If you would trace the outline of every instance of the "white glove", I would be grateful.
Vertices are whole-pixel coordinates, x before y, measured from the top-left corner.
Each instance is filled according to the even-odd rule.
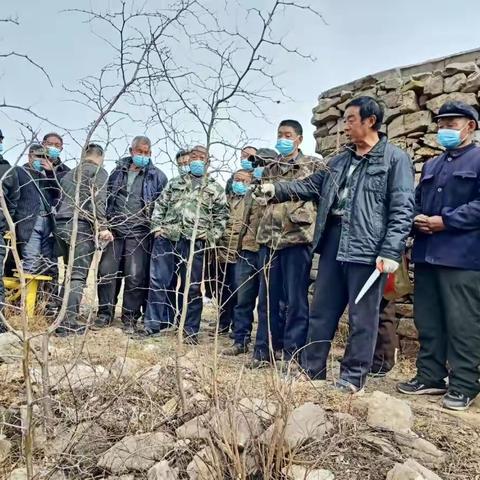
[[[376,265],[378,270],[379,270],[383,273],[393,273],[398,269],[399,265],[399,263],[393,260],[379,256],[376,260]]]
[[[270,184],[266,184],[258,185],[252,192],[252,196],[255,201],[261,205],[265,205],[274,197],[275,193],[275,188],[274,184]]]

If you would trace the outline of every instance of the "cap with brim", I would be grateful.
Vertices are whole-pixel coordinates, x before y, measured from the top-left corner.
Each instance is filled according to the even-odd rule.
[[[272,160],[276,159],[278,157],[278,153],[275,150],[267,148],[259,148],[255,154],[251,156],[265,161]]]
[[[478,128],[479,122],[479,114],[475,108],[463,102],[457,101],[449,101],[442,105],[438,113],[434,118],[436,120],[443,118],[447,118],[462,117],[470,119],[476,121],[476,128]]]

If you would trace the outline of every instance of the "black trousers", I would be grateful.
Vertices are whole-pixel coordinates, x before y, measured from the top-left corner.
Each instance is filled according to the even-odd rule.
[[[71,280],[70,289],[67,304],[66,322],[75,321],[78,314],[89,271],[95,250],[95,244],[93,231],[90,223],[80,220],[79,219],[78,224],[77,236],[74,248],[74,254],[73,265],[71,273]],[[56,228],[57,238],[61,248],[65,265],[67,265],[69,260],[69,253],[72,231],[72,226],[71,222],[57,222]],[[63,295],[65,295],[65,289],[63,289]]]
[[[304,351],[303,367],[312,379],[326,379],[327,361],[332,342],[341,317],[348,304],[349,310],[349,336],[340,371],[340,378],[358,387],[363,386],[371,366],[378,333],[379,315],[379,307],[386,279],[385,274],[371,287],[359,303],[355,305],[355,299],[362,287],[374,270],[375,265],[342,262],[336,261],[341,231],[341,220],[329,220],[323,239],[318,273],[315,283],[315,290],[311,307],[307,345]]]
[[[470,396],[476,396],[480,391],[480,271],[473,271],[422,264],[415,265],[414,309],[415,323],[419,333],[420,348],[417,359],[417,379],[426,384],[443,386],[445,377],[449,376],[449,389]]]
[[[396,317],[395,301],[390,301],[382,298],[380,305],[379,326],[377,339],[372,366],[376,368],[382,368],[387,371],[392,369],[395,365],[395,353],[399,346],[399,342],[397,333],[398,321]]]
[[[165,308],[168,303],[168,290],[175,275],[180,275],[181,283],[180,290],[185,290],[187,264],[191,240],[183,238],[176,242],[158,236],[154,241],[152,252],[150,268],[150,281],[148,301],[144,319],[145,327],[152,331],[157,332],[169,325],[165,323]],[[194,253],[190,279],[190,287],[188,293],[188,305],[185,324],[185,334],[191,336],[197,335],[199,331],[203,306],[201,287],[203,274],[203,265],[205,244],[204,240],[196,240],[194,244]]]
[[[122,279],[124,280],[124,286],[122,310],[122,322],[127,323],[135,323],[141,315],[141,308],[147,295],[147,283],[148,265],[150,258],[150,236],[146,234],[138,237],[134,236],[123,237],[115,234],[114,240],[108,244],[102,255],[98,273],[98,293],[99,305],[98,314],[112,320],[119,290]]]
[[[260,274],[260,285],[258,309],[258,326],[254,351],[254,358],[267,361],[271,356],[270,346],[275,350],[283,349],[284,358],[288,360],[298,355],[305,344],[309,318],[308,295],[309,278],[312,258],[311,245],[297,245],[276,251],[262,245],[260,251],[260,266],[264,269]],[[286,305],[286,311],[284,316],[281,305]]]

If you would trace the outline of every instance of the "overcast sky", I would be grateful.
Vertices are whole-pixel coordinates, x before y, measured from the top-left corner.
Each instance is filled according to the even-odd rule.
[[[399,2],[386,0],[311,0],[311,4],[323,14],[327,25],[314,15],[290,15],[276,25],[291,44],[314,56],[316,60],[312,62],[296,58],[279,56],[283,64],[276,66],[280,82],[294,102],[279,97],[280,103],[267,105],[264,110],[271,123],[256,119],[246,122],[245,128],[260,146],[273,146],[275,142],[275,125],[285,117],[298,119],[305,127],[304,152],[314,153],[313,127],[310,123],[312,108],[316,105],[318,94],[329,88],[368,74],[394,67],[422,62],[426,60],[480,47],[480,37],[478,23],[480,4],[479,0],[403,0]],[[33,68],[15,59],[0,59],[0,91],[2,97],[13,103],[30,105],[58,124],[72,126],[84,125],[93,119],[85,110],[64,100],[70,98],[62,86],[74,88],[81,77],[94,74],[108,59],[109,49],[77,15],[60,13],[65,8],[90,8],[116,4],[116,0],[47,0],[2,0],[0,17],[18,17],[20,27],[0,23],[0,53],[15,51],[25,53],[47,69],[53,80],[53,87]],[[12,122],[18,115],[14,112],[0,110],[0,126],[6,136],[6,146],[12,146],[19,138],[17,126]],[[269,5],[271,0],[237,0],[242,4]],[[208,7],[222,11],[223,0],[207,0]],[[77,147],[71,143],[67,145],[67,155],[78,155]],[[31,125],[44,131],[52,128],[34,120]],[[236,21],[248,35],[250,25],[238,18]],[[127,136],[143,133],[133,124],[130,131],[124,131]],[[167,0],[155,0],[157,5],[167,5]]]

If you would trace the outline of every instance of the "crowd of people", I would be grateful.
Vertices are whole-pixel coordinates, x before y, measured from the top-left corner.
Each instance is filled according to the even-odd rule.
[[[335,388],[344,393],[357,393],[363,389],[369,375],[384,375],[394,366],[395,342],[380,341],[388,303],[383,297],[388,274],[394,276],[405,254],[407,238],[413,238],[412,260],[415,266],[414,311],[420,346],[415,378],[397,385],[400,392],[411,395],[442,394],[444,407],[460,411],[468,408],[480,391],[480,148],[473,142],[479,114],[473,107],[454,100],[444,104],[437,115],[438,143],[446,149],[442,155],[426,162],[416,189],[411,158],[382,134],[383,110],[372,97],[358,97],[347,105],[343,129],[350,142],[328,161],[302,154],[303,127],[297,120],[284,120],[278,125],[275,149],[246,146],[240,151],[238,167],[224,187],[212,177],[208,149],[200,144],[176,154],[178,174],[170,179],[152,162],[152,143],[146,136],[134,137],[127,157],[120,159],[111,174],[103,168],[104,149],[97,143],[87,145],[76,168],[70,169],[61,161],[63,138],[57,133],[46,134],[41,143],[29,145],[26,165],[12,167],[2,158],[3,136],[0,130],[0,166],[4,203],[0,220],[0,264],[8,276],[16,268],[2,237],[11,229],[4,213],[6,208],[15,227],[15,240],[26,279],[41,273],[53,278],[45,287],[52,299],[46,308],[55,312],[59,305],[54,293],[68,297],[65,317],[55,332],[62,336],[81,333],[88,327],[79,320],[80,304],[96,249],[101,249],[97,283],[98,313],[88,328],[106,328],[113,323],[116,305],[121,301],[123,327],[128,334],[150,337],[181,326],[186,344],[198,345],[205,295],[218,304],[218,316],[213,335],[229,335],[234,343],[221,354],[232,356],[246,354],[254,343],[249,368],[265,368],[277,362],[296,366],[294,374],[300,379],[326,379],[332,342],[342,315],[348,307],[349,334]],[[313,253],[321,255],[311,302],[308,296]],[[70,285],[59,285],[58,256],[71,268]],[[255,310],[258,323],[254,340],[252,336]]]

